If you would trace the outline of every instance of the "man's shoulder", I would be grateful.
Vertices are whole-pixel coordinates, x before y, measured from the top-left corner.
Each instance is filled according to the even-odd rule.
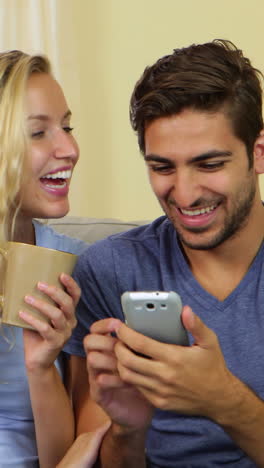
[[[136,249],[144,248],[147,246],[157,246],[160,240],[168,235],[171,227],[170,221],[164,216],[163,216],[156,219],[151,223],[133,228],[123,232],[114,234],[96,242],[90,245],[86,251],[82,255],[82,257],[89,257],[107,255],[111,252],[125,251],[127,253],[132,250]]]
[[[164,233],[171,224],[166,216],[162,216],[147,224],[144,224],[122,232],[113,234],[101,240],[94,243],[91,247],[98,246],[109,245],[109,243],[113,243],[118,244],[124,242],[141,242],[150,239],[159,239]]]
[[[160,263],[163,259],[167,258],[173,248],[172,244],[176,238],[174,229],[169,220],[164,216],[153,221],[152,223],[134,228],[128,231],[112,235],[89,246],[79,258],[76,269],[78,275],[85,276],[94,277],[99,275],[104,278],[115,275],[127,275],[140,269],[148,272]]]

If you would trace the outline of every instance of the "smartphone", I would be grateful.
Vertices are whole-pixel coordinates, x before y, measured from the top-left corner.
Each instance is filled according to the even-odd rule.
[[[136,331],[161,342],[186,346],[189,345],[189,341],[187,332],[182,323],[181,317],[182,303],[180,296],[176,292],[156,291],[127,291],[122,294],[121,298],[121,302],[126,323],[130,327]]]

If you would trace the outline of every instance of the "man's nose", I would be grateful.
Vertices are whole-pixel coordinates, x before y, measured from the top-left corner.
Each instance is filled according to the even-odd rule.
[[[174,201],[179,207],[186,208],[190,207],[201,197],[202,193],[202,189],[200,183],[199,176],[191,171],[181,171],[174,174],[173,186],[171,192]]]

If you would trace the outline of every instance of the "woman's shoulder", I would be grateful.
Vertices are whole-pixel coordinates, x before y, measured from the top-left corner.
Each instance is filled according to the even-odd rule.
[[[33,220],[33,224],[35,229],[36,245],[44,247],[63,251],[68,252],[79,255],[88,247],[88,244],[83,241],[82,240],[65,235],[56,231],[50,226],[44,222],[41,222],[37,220]]]

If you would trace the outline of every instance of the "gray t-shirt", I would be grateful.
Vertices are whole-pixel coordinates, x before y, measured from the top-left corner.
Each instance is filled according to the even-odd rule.
[[[0,325],[0,440],[0,468],[34,468],[39,467],[33,417],[30,400],[28,384],[24,360],[23,335],[23,329],[12,326]],[[34,223],[37,245],[78,254],[82,252],[88,246],[84,242],[56,233],[53,229],[36,221]],[[59,361],[57,365],[60,372]]]
[[[90,326],[96,320],[108,317],[116,317],[124,320],[119,296],[125,291],[138,290],[174,290],[180,294],[183,304],[189,304],[197,315],[217,334],[228,368],[239,378],[248,385],[262,398],[264,397],[264,317],[263,310],[264,296],[263,245],[242,281],[224,301],[219,301],[203,289],[193,276],[179,246],[176,233],[170,222],[162,216],[151,224],[112,236],[89,247],[85,253],[80,256],[75,273],[75,277],[81,286],[83,294],[78,307],[78,325],[66,347],[66,351],[80,356],[84,355],[82,341]],[[180,415],[175,412],[156,410],[147,438],[147,453],[152,463],[168,468],[215,467],[226,465],[232,467],[247,468],[256,466],[234,443],[221,427],[206,418]]]

